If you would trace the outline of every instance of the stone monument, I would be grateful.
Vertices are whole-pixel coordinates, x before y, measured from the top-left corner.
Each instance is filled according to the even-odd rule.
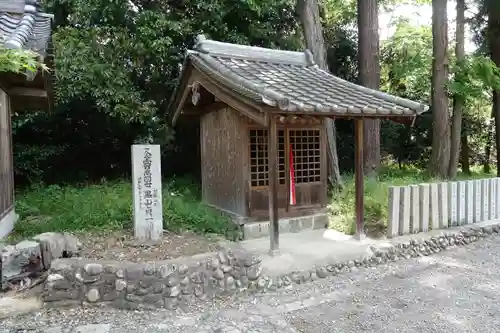
[[[162,201],[161,162],[160,145],[132,145],[132,170],[133,192],[133,208],[134,215],[133,219],[134,229],[134,236],[137,241],[157,241],[161,239],[163,234]]]

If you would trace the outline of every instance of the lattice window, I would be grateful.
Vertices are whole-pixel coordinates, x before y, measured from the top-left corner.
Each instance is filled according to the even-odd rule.
[[[268,186],[269,182],[268,175],[268,134],[267,129],[250,129],[250,159],[251,187]],[[283,130],[278,130],[278,180],[279,184],[285,184],[285,147],[284,143],[285,139]]]
[[[320,140],[320,129],[310,129],[306,130],[289,130],[289,139],[292,146],[295,176],[295,183],[304,183],[321,182],[321,166],[320,161],[321,157]]]

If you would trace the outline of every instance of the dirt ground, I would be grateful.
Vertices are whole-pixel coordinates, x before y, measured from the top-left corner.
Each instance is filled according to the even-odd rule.
[[[135,241],[131,231],[114,231],[116,232],[80,233],[74,235],[83,243],[83,249],[81,256],[88,259],[111,260],[115,260],[137,262],[142,262],[156,260],[166,260],[184,256],[189,256],[202,253],[216,251],[220,248],[220,243],[226,241],[223,237],[216,235],[198,235],[190,232],[179,234],[165,232],[162,242],[154,244],[141,244]]]

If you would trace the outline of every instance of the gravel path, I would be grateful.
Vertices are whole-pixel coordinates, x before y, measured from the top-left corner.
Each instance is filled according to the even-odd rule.
[[[97,333],[167,332],[172,333],[210,332],[255,333],[340,332],[344,333],[373,332],[437,333],[444,332],[462,333],[467,332],[498,332],[500,324],[500,237],[480,241],[472,245],[453,249],[435,256],[409,260],[362,270],[321,280],[273,293],[229,299],[222,299],[185,313],[179,312],[174,314],[164,311],[133,312],[107,309],[46,310],[26,316],[0,321],[0,332],[43,332],[60,333],[64,332]]]

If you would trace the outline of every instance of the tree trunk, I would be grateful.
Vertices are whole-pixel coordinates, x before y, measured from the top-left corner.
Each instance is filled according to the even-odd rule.
[[[461,150],[460,148],[461,162],[462,172],[468,175],[471,175],[470,166],[469,155],[470,155],[469,151],[470,151],[468,143],[468,140],[466,126],[464,123],[463,129],[461,135]]]
[[[453,111],[451,127],[451,132],[450,159],[448,171],[448,177],[452,179],[456,178],[460,153],[460,149],[462,126],[462,121],[464,105],[464,98],[458,94],[454,96],[453,105]],[[464,37],[465,29],[465,0],[457,0],[456,11],[456,42],[455,51],[458,65],[462,65],[465,60],[465,35]]]
[[[446,89],[448,74],[448,68],[447,51],[448,45],[447,4],[447,0],[432,0],[432,8],[433,12],[432,19],[433,49],[432,97],[433,136],[432,143],[432,152],[429,166],[429,170],[433,175],[443,179],[447,178],[450,159],[450,126],[449,122],[450,118],[448,108],[448,99]]]
[[[328,67],[326,59],[326,54],[325,45],[317,0],[297,0],[297,9],[303,29],[305,39],[307,48],[312,52],[316,63],[320,68],[327,71]],[[325,122],[328,145],[328,166],[329,178],[332,183],[342,188],[342,181],[339,170],[337,146],[336,141],[336,133],[334,119],[327,118]]]
[[[360,82],[363,86],[378,90],[380,85],[379,41],[378,26],[378,0],[357,0],[358,29],[358,58]],[[381,154],[380,153],[380,120],[376,119],[364,119],[364,171],[365,175],[372,177],[377,175],[380,165]]]
[[[496,65],[496,66],[500,66],[500,3],[496,0],[487,0],[488,22],[488,41],[491,58]],[[500,104],[500,91],[493,91],[493,100],[492,113],[495,118],[495,123],[497,158],[497,176],[500,176]]]
[[[491,156],[492,148],[491,150],[493,140],[495,121],[495,112],[494,114],[495,107],[495,103],[496,103],[493,99],[493,105],[491,114],[487,126],[487,134],[483,164],[483,172],[487,174],[491,173]]]

